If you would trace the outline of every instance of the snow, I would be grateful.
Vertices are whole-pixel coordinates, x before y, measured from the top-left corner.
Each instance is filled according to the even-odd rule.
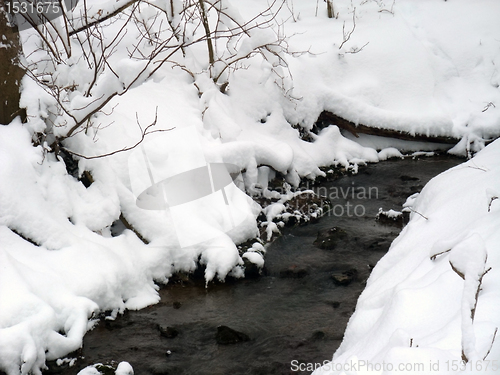
[[[379,213],[378,211],[377,218],[378,218],[382,216],[391,219],[395,220],[402,216],[402,212],[396,211],[392,209],[391,209],[387,211],[383,211],[383,209],[381,208],[379,208]]]
[[[356,310],[350,320],[341,346],[334,355],[330,368],[354,361],[375,364],[387,363],[395,366],[391,372],[388,368],[379,373],[389,374],[395,372],[399,364],[407,365],[424,363],[426,373],[431,372],[430,363],[437,363],[441,373],[453,373],[451,362],[459,363],[463,352],[469,361],[469,365],[453,366],[467,369],[463,373],[474,373],[481,365],[482,373],[496,373],[494,362],[500,355],[500,345],[496,339],[492,346],[493,335],[500,323],[497,312],[500,296],[497,288],[499,277],[500,212],[498,208],[489,210],[483,196],[497,187],[500,180],[500,141],[496,140],[467,162],[449,170],[431,180],[418,195],[405,204],[411,207],[411,220],[373,270],[366,287],[358,301]],[[313,374],[341,374],[326,366]],[[350,374],[365,373],[350,370]]]
[[[127,309],[139,309],[159,301],[158,288],[177,271],[192,272],[200,263],[205,266],[206,281],[244,276],[244,258],[262,268],[266,249],[257,242],[241,256],[236,245],[259,235],[256,219],[262,208],[250,198],[261,194],[279,200],[265,208],[265,240],[278,233],[283,223],[272,220],[286,216],[284,203],[296,194],[290,190],[281,196],[268,190],[268,182],[279,173],[293,189],[302,180],[325,175],[319,167],[336,165],[356,172],[359,165],[403,156],[403,152],[446,150],[448,146],[344,134],[334,124],[316,134],[310,132],[321,111],[331,111],[354,123],[417,134],[457,138],[451,153],[470,156],[480,151],[471,161],[434,179],[421,194],[410,197],[405,206],[411,213],[411,221],[373,272],[333,362],[435,360],[460,359],[462,351],[474,362],[486,354],[497,326],[498,294],[493,286],[498,279],[498,215],[500,207],[497,163],[500,147],[498,141],[484,148],[489,140],[500,135],[500,49],[499,2],[491,0],[418,1],[398,0],[391,4],[381,1],[339,0],[334,3],[337,18],[327,19],[325,3],[290,1],[294,7],[283,7],[270,28],[256,27],[239,38],[218,40],[215,48],[221,61],[209,69],[205,43],[193,44],[182,53],[160,54],[149,67],[126,47],[139,43],[137,50],[149,55],[153,49],[132,26],[115,41],[107,65],[101,65],[95,86],[83,51],[74,40],[59,45],[60,50],[73,49],[65,64],[52,65],[41,48],[41,40],[32,29],[21,32],[26,61],[37,75],[50,78],[61,87],[72,87],[59,99],[74,116],[56,109],[57,101],[28,77],[23,78],[21,104],[27,108],[29,122],[22,125],[18,119],[0,129],[0,369],[10,374],[40,373],[46,360],[62,358],[80,347],[98,312],[109,311],[114,318]],[[76,121],[109,99],[103,110],[90,117],[85,131],[76,131],[62,143],[68,150],[93,159],[78,158],[78,175],[89,172],[95,181],[87,188],[67,172],[62,157],[49,152],[56,137],[66,136]],[[237,20],[248,20],[269,6],[265,0],[224,2],[229,16],[217,31],[222,38]],[[111,12],[126,2],[87,1],[90,17]],[[103,38],[110,43],[126,17],[104,23]],[[199,34],[201,29],[166,9],[168,21]],[[113,238],[111,225],[122,217],[134,228]],[[284,47],[257,48],[286,35]],[[488,358],[498,358],[500,349],[496,339]],[[116,373],[131,374],[132,369],[121,363]],[[140,17],[156,27],[145,9]],[[79,18],[84,1],[72,13]],[[146,129],[152,132],[136,147]],[[482,288],[475,308],[477,285]],[[255,49],[248,59],[235,61]],[[306,133],[311,141],[302,140],[299,134]],[[223,63],[236,62],[229,70]],[[95,366],[82,372],[96,373]],[[212,78],[223,71],[216,84]],[[185,36],[192,41],[200,34]],[[226,82],[225,94],[219,88]]]
[[[134,371],[131,365],[127,362],[120,362],[117,367],[116,372],[115,370],[115,375],[133,375],[134,373]]]
[[[400,151],[396,148],[392,147],[387,147],[389,148],[385,148],[380,151],[379,150],[378,156],[379,160],[386,160],[390,158],[402,158],[403,156]]]
[[[77,358],[61,358],[63,359],[58,359],[56,360],[56,364],[59,366],[61,366],[67,363],[69,367],[73,367],[77,360]]]
[[[314,56],[305,55],[292,63],[297,65],[303,60],[309,60],[294,76],[294,95],[304,97],[297,107],[310,110],[305,123],[310,124],[321,110],[327,109],[355,123],[406,131],[412,133],[455,136],[492,135],[497,132],[498,113],[489,112],[492,106],[482,113],[488,103],[498,103],[498,43],[493,35],[498,35],[498,24],[493,20],[500,4],[489,1],[483,1],[472,4],[467,2],[395,1],[392,14],[381,9],[391,8],[382,2],[334,2],[340,18],[318,26],[320,20],[309,16],[313,9],[296,8],[303,18],[287,27],[296,32],[302,32],[297,37],[305,50],[310,46]],[[356,28],[349,41],[339,51],[338,47],[342,41],[342,26],[344,21],[348,30],[352,27],[352,11],[356,8]],[[311,45],[311,39],[335,47],[325,51],[318,48],[319,42]],[[360,53],[346,53],[354,46],[361,46],[370,42]]]
[[[264,264],[264,261],[263,256],[256,252],[251,252],[249,251],[244,254],[243,253],[243,257],[247,259],[252,263],[256,265],[260,268],[262,268]]]
[[[108,365],[98,364],[94,364],[96,365],[88,366],[77,373],[80,375],[98,375],[102,373],[98,370],[101,366],[106,368],[108,372],[112,367]],[[123,361],[116,366],[115,375],[133,375],[134,373],[133,367],[127,362]]]

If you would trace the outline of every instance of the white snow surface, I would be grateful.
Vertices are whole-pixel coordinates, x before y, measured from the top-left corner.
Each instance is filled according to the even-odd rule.
[[[478,153],[474,158],[433,178],[410,204],[412,212],[410,222],[392,244],[388,252],[374,267],[347,327],[343,341],[330,362],[313,374],[394,374],[405,370],[409,373],[442,374],[460,373],[473,374],[493,374],[499,371],[500,345],[498,338],[493,341],[494,334],[500,325],[498,310],[500,303],[500,292],[498,288],[500,281],[500,204],[491,198],[491,191],[500,185],[500,141],[497,140]],[[469,359],[467,365],[461,364],[462,352]],[[474,319],[471,319],[471,310],[475,310]]]
[[[132,366],[127,362],[120,362],[117,367],[115,371],[115,375],[134,375],[134,371]],[[98,375],[102,373],[95,367],[98,365],[103,365],[101,364],[96,364],[94,365],[85,367],[85,368],[78,372],[78,375]]]
[[[168,62],[148,80],[138,80],[131,90],[111,100],[92,120],[94,126],[63,141],[66,148],[87,156],[106,154],[135,144],[141,139],[140,123],[143,129],[157,118],[153,129],[166,131],[148,135],[140,147],[104,158],[79,160],[79,174],[88,170],[96,181],[88,188],[67,173],[63,160],[46,151],[48,144],[34,146],[31,139],[37,131],[63,135],[69,130],[71,118],[49,114],[56,102],[27,77],[23,81],[21,104],[27,107],[29,122],[22,125],[18,119],[0,129],[0,369],[10,374],[40,373],[46,360],[61,358],[79,348],[98,311],[113,310],[113,316],[127,309],[139,309],[159,301],[157,290],[176,271],[193,271],[199,261],[206,266],[206,280],[244,275],[243,262],[235,244],[257,236],[256,218],[261,208],[249,198],[278,170],[292,187],[302,178],[314,178],[323,174],[319,166],[340,165],[356,170],[357,165],[399,156],[404,146],[390,140],[357,143],[355,137],[345,138],[335,125],[311,135],[313,142],[300,140],[298,128],[309,130],[323,109],[331,111],[353,122],[415,133],[454,137],[461,140],[451,151],[462,155],[482,149],[487,139],[500,135],[500,22],[500,2],[492,0],[414,1],[334,1],[337,18],[327,19],[324,2],[288,1],[276,19],[282,26],[273,30],[288,36],[289,54],[281,54],[289,68],[276,65],[276,55],[250,57],[242,68],[225,74],[229,84],[224,95],[208,74],[206,44],[194,45],[184,56],[174,55],[171,60],[188,68],[193,75]],[[497,281],[498,217],[498,174],[499,145],[496,141],[468,163],[436,178],[411,206],[429,219],[416,214],[386,256],[376,267],[334,360],[340,362],[352,357],[372,359],[459,358],[462,348],[473,361],[485,354],[498,320],[490,310],[498,309],[498,294],[492,286]],[[144,210],[136,204],[137,194],[157,182],[212,163],[231,163],[244,172],[233,183],[189,203],[161,210]],[[144,65],[128,58],[126,46],[136,41],[137,34],[130,30],[110,60],[115,72],[104,70],[93,93],[94,98],[120,90]],[[57,84],[77,87],[66,99],[78,119],[91,101],[84,93],[91,76],[76,48],[69,62],[56,67]],[[249,19],[268,5],[266,0],[225,2],[235,18]],[[487,255],[486,268],[493,267],[483,278],[474,324],[464,318]],[[254,29],[250,36],[243,38],[236,57],[274,36],[270,30]],[[145,244],[130,229],[112,238],[110,225],[122,215],[149,243]],[[25,30],[22,35],[26,55],[33,60],[40,56],[33,31]],[[475,243],[475,263],[461,264],[466,250]],[[263,251],[248,251],[244,257],[261,266]],[[346,32],[352,29],[354,7],[356,28],[341,48],[344,22]],[[488,358],[500,358],[498,339]],[[104,14],[125,2],[105,3]],[[451,269],[448,257],[464,275],[464,281]],[[92,0],[92,14],[99,14],[100,1]],[[452,248],[431,262],[429,255]],[[268,226],[268,236],[280,228]],[[108,31],[121,24],[109,22]]]

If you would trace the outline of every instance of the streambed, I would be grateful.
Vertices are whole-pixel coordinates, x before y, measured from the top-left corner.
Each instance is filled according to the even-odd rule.
[[[74,375],[90,364],[129,361],[137,374],[195,374],[199,375],[238,374],[302,374],[309,373],[298,369],[300,363],[321,363],[330,358],[341,342],[345,328],[372,268],[387,251],[403,226],[398,223],[383,223],[375,219],[379,209],[400,211],[407,197],[420,190],[431,178],[464,160],[448,156],[396,159],[360,167],[358,174],[339,178],[310,188],[330,198],[333,209],[316,223],[284,229],[282,234],[267,249],[265,270],[260,277],[228,281],[222,284],[211,284],[206,288],[202,281],[178,280],[161,289],[161,303],[138,311],[128,311],[114,321],[102,320],[84,339],[84,344],[73,367],[52,365],[47,373]],[[216,343],[217,327],[221,325],[227,326],[247,336],[239,342],[227,345]],[[339,285],[338,276],[348,276],[348,285]]]

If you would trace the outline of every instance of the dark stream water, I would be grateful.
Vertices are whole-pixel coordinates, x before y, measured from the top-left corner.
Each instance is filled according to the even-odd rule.
[[[89,364],[129,361],[137,374],[195,374],[199,375],[238,374],[302,374],[294,370],[293,363],[318,363],[331,358],[341,342],[345,328],[372,268],[385,253],[401,229],[400,225],[384,224],[374,219],[379,208],[400,210],[407,197],[421,190],[427,181],[441,172],[460,163],[461,159],[439,156],[418,159],[391,160],[361,167],[357,175],[344,177],[321,184],[320,193],[330,196],[334,209],[314,224],[286,229],[267,249],[265,272],[258,278],[228,281],[223,284],[209,285],[206,289],[203,282],[186,281],[169,284],[160,291],[161,303],[138,311],[128,311],[114,321],[104,320],[85,336],[83,348],[75,365],[61,370],[62,374],[73,375]],[[218,325],[226,325],[249,336],[249,341],[228,345],[219,345],[215,338]],[[346,233],[337,240],[336,248],[328,250],[318,248],[313,243],[320,232],[334,227]],[[332,275],[351,269],[357,270],[357,278],[347,286],[335,285]],[[160,335],[158,326],[173,327],[179,334],[172,339]]]

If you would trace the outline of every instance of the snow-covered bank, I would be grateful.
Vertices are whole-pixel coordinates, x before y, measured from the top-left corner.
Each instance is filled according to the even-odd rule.
[[[64,163],[43,152],[42,146],[32,146],[30,133],[25,125],[15,122],[0,129],[0,268],[0,368],[10,374],[39,372],[46,360],[56,359],[79,348],[86,331],[92,327],[91,320],[100,312],[111,309],[114,317],[125,309],[138,309],[158,302],[156,282],[166,282],[175,271],[193,272],[199,261],[205,265],[207,282],[217,277],[223,280],[227,274],[238,277],[243,275],[243,258],[251,259],[262,266],[262,259],[257,252],[240,256],[235,244],[257,235],[255,203],[233,184],[225,189],[230,212],[226,210],[221,192],[169,210],[144,210],[137,206],[128,165],[130,155],[120,154],[115,157],[82,162],[81,166],[92,173],[95,180],[89,188],[67,173]],[[284,173],[291,168],[292,158],[276,148],[288,147],[270,138],[266,144],[248,141],[223,143],[200,139],[206,143],[207,161],[230,161],[246,171],[242,185],[251,188],[259,179],[259,164],[264,163]],[[170,142],[171,148],[158,147],[152,138],[142,146],[154,167],[167,176],[178,168],[194,168],[205,162],[203,151],[199,159],[181,159],[200,151],[192,148],[196,135],[191,138],[184,138],[177,144]],[[354,157],[359,163],[366,153],[372,162],[378,160],[376,150],[362,147],[342,137],[337,128],[330,128],[320,136],[316,147],[300,140],[314,156],[332,164],[340,154],[340,162],[347,163]],[[132,231],[126,230],[117,237],[112,237],[110,225],[122,214],[150,242],[146,246]],[[305,161],[302,168],[310,168],[310,173],[319,175],[318,162]],[[108,136],[109,143],[101,142],[98,146],[113,144],[114,132],[100,132],[103,141]],[[71,139],[73,145],[80,139],[80,152],[85,152],[85,137]],[[133,125],[132,114],[129,119],[125,116],[120,120],[124,127]],[[136,182],[148,182],[146,169],[146,179],[136,178]],[[170,171],[165,162],[173,160]],[[335,149],[336,142],[345,146]],[[295,157],[296,164],[302,159]]]
[[[408,200],[406,205],[412,211],[410,222],[391,246],[390,250],[376,265],[357,304],[356,310],[350,320],[341,346],[334,355],[333,361],[313,374],[363,374],[367,373],[390,374],[399,372],[449,374],[454,373],[493,374],[500,370],[500,343],[496,334],[500,324],[498,312],[500,304],[500,190],[500,141],[496,141],[467,162],[449,170],[436,177],[427,184],[419,195]],[[463,356],[468,359],[467,365],[461,362]]]
[[[144,128],[157,120],[153,129],[165,131],[148,135],[139,148],[98,159],[78,158],[79,173],[90,172],[95,182],[87,188],[67,172],[63,161],[45,144],[33,145],[33,139],[44,133],[50,139],[67,134],[71,118],[57,108],[56,101],[26,77],[23,83],[22,104],[27,106],[29,122],[21,125],[18,121],[0,129],[0,369],[12,374],[40,371],[46,359],[54,359],[78,348],[87,329],[92,325],[87,321],[99,311],[141,308],[158,301],[155,283],[166,282],[174,271],[192,271],[200,262],[206,266],[206,280],[243,275],[243,257],[261,263],[261,256],[239,254],[235,244],[258,235],[255,219],[260,210],[247,195],[262,189],[278,171],[293,187],[302,178],[314,178],[322,174],[319,167],[335,164],[350,167],[396,155],[396,149],[378,153],[375,147],[365,147],[342,136],[337,126],[328,127],[318,134],[310,134],[312,142],[301,140],[299,131],[309,131],[320,112],[327,109],[355,122],[426,134],[450,135],[464,139],[453,151],[460,153],[481,149],[485,139],[498,135],[500,114],[498,21],[499,3],[495,1],[398,1],[393,6],[379,1],[335,1],[336,18],[327,18],[324,3],[289,1],[276,19],[287,20],[280,28],[272,23],[277,35],[293,36],[287,40],[291,54],[252,55],[227,76],[227,86],[224,94],[211,78],[204,44],[175,55],[147,81],[137,83],[131,90],[111,100],[102,112],[94,114],[84,130],[63,141],[67,149],[86,156],[104,155],[136,144]],[[244,173],[233,184],[185,205],[156,210],[143,210],[135,199],[159,181],[212,163],[232,163]],[[80,50],[75,47],[73,57],[50,72],[61,87],[70,87],[63,101],[78,115],[90,105],[87,91],[92,79]],[[144,65],[131,61],[127,53],[141,34],[131,29],[109,60],[116,70],[99,75],[93,99],[125,85]],[[268,6],[265,0],[226,3],[233,15],[247,19]],[[257,45],[274,33],[264,27],[244,36],[236,44],[238,48]],[[113,238],[110,226],[123,215],[148,244],[143,243],[130,229]],[[26,55],[33,60],[42,54],[35,35],[26,29],[24,37]],[[350,38],[343,43],[343,24],[348,32],[355,23],[356,27]],[[121,23],[117,21],[105,26],[110,35]],[[96,12],[99,1],[88,1]],[[218,53],[227,54],[223,42]],[[201,28],[195,28],[192,37],[199,35]],[[47,74],[39,60],[36,67]],[[150,49],[146,42],[137,48]],[[495,274],[493,268],[483,281]]]
[[[295,49],[309,50],[317,55],[304,55],[291,61],[294,78],[294,94],[303,98],[296,110],[304,124],[311,125],[321,111],[326,109],[353,122],[378,127],[384,127],[423,134],[446,135],[467,138],[461,148],[478,138],[498,135],[500,64],[498,35],[500,31],[496,16],[500,11],[500,3],[486,0],[473,3],[461,0],[453,2],[439,1],[412,1],[398,0],[394,2],[387,1],[333,2],[339,20],[314,17],[314,10],[303,4],[294,4],[297,21],[285,24],[288,31],[296,33]],[[345,33],[352,30],[354,9],[356,13],[354,31],[348,40],[339,48],[344,41],[342,29],[345,22]]]

